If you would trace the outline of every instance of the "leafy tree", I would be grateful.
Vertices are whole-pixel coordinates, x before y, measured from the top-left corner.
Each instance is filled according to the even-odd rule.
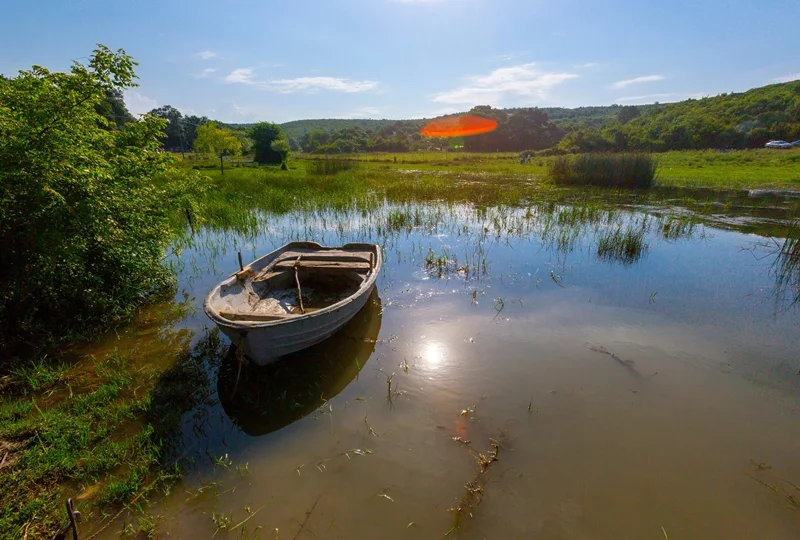
[[[104,116],[110,125],[119,128],[129,122],[134,121],[134,117],[130,113],[125,105],[123,95],[121,90],[107,89],[105,99],[95,107],[99,115]]]
[[[0,278],[0,358],[8,359],[22,349],[27,355],[38,347],[75,332],[82,332],[129,317],[147,295],[170,285],[173,277],[163,263],[163,249],[171,234],[169,217],[174,201],[182,194],[181,177],[155,185],[153,179],[168,169],[172,158],[157,149],[165,122],[149,115],[113,130],[108,119],[97,110],[109,94],[135,86],[134,61],[122,49],[115,51],[99,44],[86,66],[75,62],[68,73],[55,73],[37,65],[0,84]],[[186,184],[200,182],[195,177]]]
[[[278,140],[284,137],[281,127],[277,124],[262,122],[252,126],[249,132],[249,136],[253,142],[254,156],[254,160],[259,163],[282,163],[282,157],[280,153],[272,149],[272,145],[273,141]]]
[[[639,107],[633,106],[621,106],[617,114],[617,118],[620,123],[624,124],[632,120],[640,115]]]
[[[177,109],[169,105],[168,105],[151,110],[148,114],[167,121],[166,127],[162,139],[163,148],[169,151],[184,151],[191,147],[188,143],[186,135],[186,126],[181,112]]]
[[[195,151],[202,153],[209,153],[219,156],[221,171],[224,175],[224,157],[229,156],[240,156],[242,153],[242,143],[231,130],[218,127],[216,122],[209,122],[197,128],[197,135],[194,145]]]
[[[281,156],[281,162],[283,167],[285,168],[286,162],[291,152],[289,141],[285,138],[275,139],[271,144],[271,150],[277,153]]]

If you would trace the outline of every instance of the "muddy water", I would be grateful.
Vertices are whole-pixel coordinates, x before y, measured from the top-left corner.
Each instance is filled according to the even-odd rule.
[[[124,347],[138,352],[140,361],[167,366],[184,345],[203,351],[216,339],[201,309],[203,297],[213,284],[235,269],[238,249],[249,259],[297,237],[335,245],[348,241],[373,241],[383,245],[385,265],[370,304],[332,339],[265,370],[240,368],[222,341],[215,355],[194,354],[200,389],[170,445],[187,473],[184,481],[146,510],[170,538],[415,538],[475,538],[622,539],[797,538],[800,533],[800,363],[798,311],[776,286],[774,251],[762,235],[781,227],[792,201],[665,201],[604,206],[566,205],[479,208],[449,204],[382,205],[372,209],[259,217],[259,229],[247,235],[206,228],[179,255],[183,312],[168,306],[96,348]]]

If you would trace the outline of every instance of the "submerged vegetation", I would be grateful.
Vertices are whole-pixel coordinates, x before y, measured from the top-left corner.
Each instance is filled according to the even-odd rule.
[[[550,176],[554,183],[561,185],[585,185],[627,188],[647,188],[653,185],[656,177],[657,163],[651,155],[643,154],[626,154],[583,154],[576,157],[561,156],[553,160],[550,167]]]

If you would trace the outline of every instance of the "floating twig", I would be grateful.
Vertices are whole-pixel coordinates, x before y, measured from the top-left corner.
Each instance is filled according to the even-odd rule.
[[[306,512],[306,516],[300,526],[299,530],[293,538],[293,540],[297,539],[303,530],[307,522],[314,510],[321,496],[322,495],[318,495],[314,503],[310,509]]]

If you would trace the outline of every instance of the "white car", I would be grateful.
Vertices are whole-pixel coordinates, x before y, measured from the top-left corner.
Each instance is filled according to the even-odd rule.
[[[798,140],[793,142],[790,144],[794,147],[800,147],[800,140]]]
[[[775,149],[789,149],[793,148],[793,144],[791,144],[785,141],[779,140],[773,140],[775,141],[770,141],[766,143],[765,147]]]

